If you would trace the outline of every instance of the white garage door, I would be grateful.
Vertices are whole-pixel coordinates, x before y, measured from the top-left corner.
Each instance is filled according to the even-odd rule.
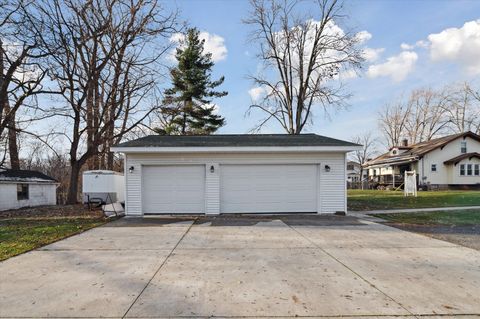
[[[221,198],[220,207],[222,213],[271,213],[294,212],[317,212],[317,165],[222,165],[221,168],[220,194]]]
[[[178,166],[144,166],[142,169],[142,176],[143,212],[146,214],[177,214],[175,213],[193,214],[204,213],[205,201],[204,191],[205,183],[205,165],[180,165]]]

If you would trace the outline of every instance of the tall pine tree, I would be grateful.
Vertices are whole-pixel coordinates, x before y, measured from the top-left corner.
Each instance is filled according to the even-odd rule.
[[[215,81],[211,81],[211,70],[214,65],[211,53],[204,53],[204,40],[199,39],[199,32],[195,27],[187,30],[184,42],[176,51],[176,58],[178,65],[170,71],[171,78],[173,87],[165,90],[165,96],[161,110],[162,116],[166,120],[163,127],[155,130],[160,134],[173,134],[190,135],[197,134],[204,135],[213,133],[225,124],[225,119],[221,116],[215,113],[215,106],[211,104],[213,98],[226,96],[228,92],[222,91],[218,91],[214,90],[225,81],[223,76],[219,79]]]

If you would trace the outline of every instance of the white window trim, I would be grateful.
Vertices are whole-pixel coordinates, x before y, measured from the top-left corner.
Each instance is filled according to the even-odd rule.
[[[471,178],[472,177],[477,177],[477,179],[480,175],[475,175],[475,166],[478,165],[479,165],[479,173],[480,171],[480,163],[463,163],[465,164],[459,164],[458,167],[458,176],[464,178],[462,177],[467,177]],[[468,175],[468,165],[471,165],[471,175]],[[463,165],[464,167],[464,175],[461,174],[461,166]]]

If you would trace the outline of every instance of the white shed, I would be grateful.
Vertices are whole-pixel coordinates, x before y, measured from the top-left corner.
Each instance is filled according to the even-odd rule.
[[[37,206],[46,205],[56,205],[56,191],[58,183],[52,178],[40,172],[27,170],[22,170],[0,169],[0,210],[16,209],[16,208]]]
[[[123,202],[125,190],[124,181],[124,177],[122,173],[109,170],[91,170],[87,171],[84,171],[82,177],[82,186],[83,202],[86,203],[93,199],[100,200],[104,203],[108,203]]]
[[[126,202],[126,215],[161,214],[282,213],[330,213],[346,211],[346,153],[359,148],[356,144],[313,134],[292,135],[278,134],[262,135],[163,136],[153,135],[120,144],[111,149],[125,154]]]

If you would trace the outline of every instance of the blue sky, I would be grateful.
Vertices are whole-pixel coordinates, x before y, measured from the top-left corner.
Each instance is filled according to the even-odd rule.
[[[376,131],[376,112],[384,103],[391,101],[415,88],[426,87],[434,88],[455,82],[474,81],[480,76],[480,7],[480,1],[450,1],[442,0],[430,1],[422,0],[410,1],[352,0],[345,3],[349,18],[343,24],[357,31],[367,31],[372,37],[362,45],[378,52],[378,58],[367,62],[359,77],[347,80],[347,89],[353,93],[348,110],[331,113],[328,120],[321,111],[316,112],[315,123],[304,131],[317,133],[338,138],[349,139],[356,134],[369,130]],[[255,57],[255,47],[248,42],[248,26],[242,24],[242,19],[248,16],[249,2],[242,0],[177,0],[176,4],[181,11],[181,15],[187,22],[212,36],[216,35],[223,39],[223,44],[217,36],[211,44],[217,49],[226,50],[226,55],[216,61],[214,76],[224,75],[226,79],[222,88],[228,91],[229,95],[213,102],[219,105],[220,113],[227,118],[227,124],[218,133],[247,133],[261,117],[260,112],[246,117],[245,113],[252,100],[248,92],[252,87],[252,83],[247,79],[247,75],[256,71],[259,62]],[[280,128],[271,125],[262,132],[269,133],[283,133]],[[442,34],[430,40],[429,35],[442,33]],[[465,22],[471,22],[468,27],[464,27]]]

